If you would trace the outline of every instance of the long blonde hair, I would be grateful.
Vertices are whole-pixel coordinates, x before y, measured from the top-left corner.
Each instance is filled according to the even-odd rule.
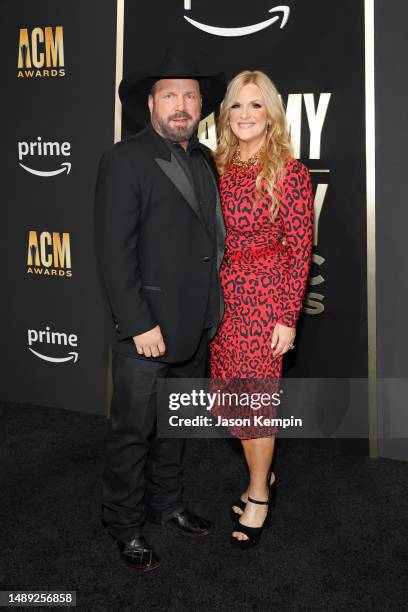
[[[230,167],[233,157],[239,147],[239,141],[232,131],[229,121],[229,111],[232,105],[236,100],[242,87],[248,84],[254,84],[258,86],[261,92],[269,118],[270,126],[266,134],[265,147],[265,152],[260,161],[260,167],[256,182],[257,203],[265,194],[269,194],[271,198],[271,221],[275,219],[279,209],[279,202],[274,188],[278,180],[282,177],[286,161],[293,155],[293,151],[287,126],[284,107],[276,87],[269,77],[261,71],[243,71],[234,77],[229,83],[225,97],[222,104],[218,124],[218,132],[219,136],[218,145],[214,156],[218,171],[221,176]]]

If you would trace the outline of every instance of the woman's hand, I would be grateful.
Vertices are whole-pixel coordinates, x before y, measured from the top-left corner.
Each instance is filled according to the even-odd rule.
[[[273,333],[271,348],[274,349],[273,354],[274,358],[281,355],[285,354],[290,348],[293,348],[293,342],[295,338],[296,334],[296,328],[287,327],[279,323],[278,322],[275,326]]]

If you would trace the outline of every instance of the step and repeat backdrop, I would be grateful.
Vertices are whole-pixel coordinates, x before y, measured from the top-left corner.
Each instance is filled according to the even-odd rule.
[[[3,197],[2,251],[4,260],[1,329],[3,344],[1,399],[104,414],[107,406],[107,352],[101,292],[94,251],[93,226],[93,193],[99,156],[113,141],[116,52],[123,42],[123,72],[129,72],[156,65],[166,49],[178,40],[196,56],[203,69],[227,72],[228,79],[244,69],[262,69],[275,81],[286,107],[296,155],[311,169],[315,192],[315,226],[312,270],[296,350],[288,358],[287,376],[302,378],[365,378],[367,374],[366,198],[364,57],[364,0],[347,0],[329,3],[324,0],[289,0],[283,5],[272,6],[271,1],[221,0],[211,3],[204,0],[124,1],[124,31],[116,31],[117,5],[113,0],[89,0],[79,3],[24,0],[18,3],[7,2],[7,16],[2,20],[0,41],[3,70],[3,94],[0,101],[8,132],[1,138]],[[215,147],[215,117],[205,118],[200,127],[200,138],[211,147]],[[121,134],[125,137],[130,133],[124,117]],[[358,408],[367,416],[367,404]]]
[[[100,154],[113,142],[116,35],[116,2],[112,0],[73,2],[66,0],[4,1],[0,32],[2,75],[1,112],[6,129],[0,142],[2,174],[2,233],[1,246],[3,262],[1,312],[2,363],[0,397],[4,400],[97,413],[106,413],[107,378],[106,374],[107,352],[103,320],[103,312],[93,242],[93,196],[96,172]]]

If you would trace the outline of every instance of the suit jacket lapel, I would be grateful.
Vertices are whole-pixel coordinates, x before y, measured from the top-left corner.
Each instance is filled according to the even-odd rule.
[[[216,225],[217,247],[217,267],[219,270],[224,253],[225,249],[224,247],[226,231],[224,220],[222,212],[218,186],[213,170],[207,160],[205,154],[203,154],[203,158],[216,190],[216,214],[215,221]]]
[[[155,158],[155,161],[180,192],[198,217],[204,228],[206,229],[201,213],[201,209],[193,188],[184,171],[173,152],[171,152],[171,161],[161,158]]]

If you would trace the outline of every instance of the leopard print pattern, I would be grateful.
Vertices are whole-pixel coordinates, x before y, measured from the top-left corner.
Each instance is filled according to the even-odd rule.
[[[277,322],[288,327],[295,327],[299,316],[307,283],[311,258],[313,234],[313,192],[309,171],[301,162],[291,158],[286,164],[284,176],[275,187],[279,202],[279,211],[273,223],[270,215],[271,197],[265,193],[260,201],[256,202],[255,184],[258,167],[243,170],[232,166],[220,179],[221,202],[226,226],[226,254],[220,268],[220,278],[224,295],[225,313],[216,335],[210,345],[210,363],[211,379],[221,381],[239,379],[242,387],[242,379],[267,379],[280,380],[282,373],[282,356],[273,357],[271,346],[272,333]],[[246,431],[244,437],[261,437],[262,432]],[[271,407],[267,416],[272,416],[277,412]],[[265,435],[273,435],[275,429]],[[239,431],[234,434],[242,438]]]

